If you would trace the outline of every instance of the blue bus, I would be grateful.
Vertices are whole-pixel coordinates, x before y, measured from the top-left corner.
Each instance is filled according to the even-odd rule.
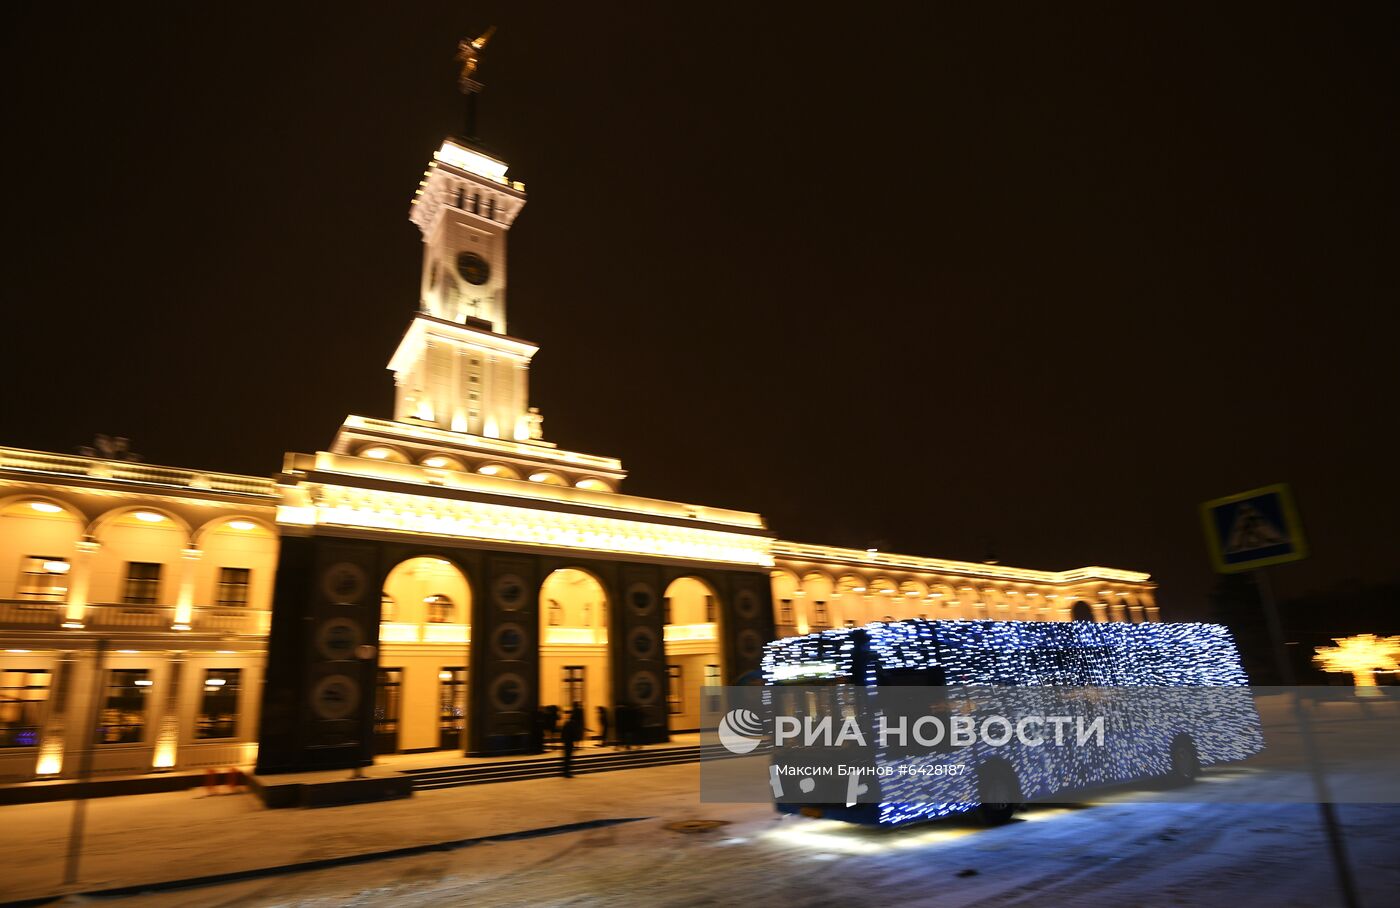
[[[778,811],[892,826],[977,810],[986,823],[1006,822],[1021,803],[1155,777],[1187,783],[1205,766],[1243,759],[1263,749],[1262,731],[1235,644],[1225,626],[1199,623],[1118,623],[913,619],[819,632],[768,643],[762,661],[768,709],[793,726],[805,716],[851,717],[865,732],[856,743],[801,740],[774,749],[771,768]],[[1026,746],[1032,737],[1003,741],[981,737],[954,749],[946,738],[939,747],[911,746],[908,740],[889,741],[875,728],[905,728],[915,712],[941,730],[943,717],[964,713],[974,716],[1009,710],[1028,723],[1035,710],[1098,715],[1098,739],[1067,738],[1062,746]],[[795,764],[852,762],[866,766],[859,800],[842,794],[848,779],[805,780],[800,790],[779,780]]]

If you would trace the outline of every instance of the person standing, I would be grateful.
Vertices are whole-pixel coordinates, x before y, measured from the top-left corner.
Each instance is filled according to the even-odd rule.
[[[565,778],[572,778],[572,761],[575,747],[583,735],[583,712],[580,705],[575,704],[561,730],[561,740],[563,747],[563,756],[562,773]]]
[[[607,745],[609,738],[609,715],[606,707],[601,705],[597,707],[597,713],[599,726],[598,741],[598,746],[603,747]]]

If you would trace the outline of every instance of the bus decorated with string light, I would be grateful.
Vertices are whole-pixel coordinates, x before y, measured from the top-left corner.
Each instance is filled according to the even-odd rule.
[[[1259,720],[1234,641],[1225,626],[1200,623],[1045,622],[915,619],[824,631],[768,643],[763,658],[763,706],[771,727],[770,783],[778,811],[889,826],[976,811],[988,823],[1004,822],[1025,802],[1063,798],[1066,794],[1151,779],[1190,782],[1203,767],[1245,759],[1264,747]]]

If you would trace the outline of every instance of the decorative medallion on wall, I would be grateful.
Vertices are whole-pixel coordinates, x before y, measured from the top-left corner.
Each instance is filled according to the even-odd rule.
[[[318,628],[316,637],[317,649],[329,661],[348,660],[355,656],[357,648],[361,645],[363,636],[358,622],[346,617],[337,617],[324,622]]]
[[[759,611],[759,597],[751,590],[744,589],[738,592],[735,598],[735,608],[738,615],[749,620],[756,617]]]
[[[514,673],[506,673],[495,679],[490,688],[490,700],[497,709],[503,711],[516,711],[523,708],[529,692],[529,688],[525,680],[521,675]]]
[[[514,622],[503,624],[496,629],[492,636],[492,648],[498,657],[508,660],[517,660],[524,657],[529,642],[523,626]]]
[[[340,562],[329,567],[322,576],[322,591],[328,599],[338,603],[358,603],[367,587],[368,579],[363,569],[357,565],[349,562]]]
[[[641,671],[633,674],[629,680],[628,689],[631,701],[638,705],[649,705],[655,702],[659,696],[661,688],[656,674],[649,671]]]
[[[761,636],[755,631],[751,629],[745,629],[737,635],[737,648],[740,655],[746,659],[755,659],[761,654],[763,643]]]
[[[498,576],[493,585],[493,599],[498,606],[509,611],[517,610],[525,604],[527,598],[525,582],[517,575],[512,573]]]
[[[322,678],[313,688],[311,696],[312,709],[318,717],[327,720],[339,720],[350,716],[357,708],[360,694],[358,681],[346,675],[338,674]]]
[[[629,585],[625,598],[627,605],[634,615],[641,617],[650,615],[656,604],[656,595],[654,589],[647,583],[639,581]]]
[[[657,638],[653,629],[647,626],[639,626],[632,629],[628,635],[627,642],[628,651],[636,658],[640,660],[649,660],[655,658],[657,651]]]

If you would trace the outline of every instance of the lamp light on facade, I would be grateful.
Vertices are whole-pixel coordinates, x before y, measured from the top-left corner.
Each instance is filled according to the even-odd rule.
[[[134,512],[134,517],[141,521],[149,523],[158,523],[163,522],[166,518],[161,514],[155,512],[142,510]]]
[[[44,501],[31,501],[29,504],[32,509],[41,513],[49,513],[47,514],[59,513],[63,510],[60,506]]]
[[[256,524],[252,521],[244,519],[235,519],[228,522],[229,528],[240,531],[248,531],[256,528]]]
[[[144,687],[148,687],[153,686],[154,682],[149,679],[138,679],[133,682],[137,686]]]
[[[81,621],[71,620],[65,620],[61,625],[62,628],[67,629],[82,629],[84,626]]]
[[[45,571],[51,574],[67,574],[72,566],[67,561],[59,560],[50,560],[43,563],[43,567]]]
[[[438,679],[441,681],[448,681],[452,680],[453,674],[449,671],[443,670],[438,673]]]

